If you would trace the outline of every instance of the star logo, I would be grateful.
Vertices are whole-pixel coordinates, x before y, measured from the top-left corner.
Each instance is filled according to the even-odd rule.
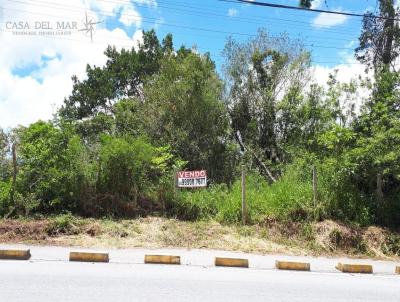
[[[93,36],[95,29],[95,25],[103,22],[95,22],[93,18],[88,18],[87,12],[85,12],[85,21],[83,22],[84,28],[77,30],[83,32],[87,35],[90,35],[91,40],[93,43]]]

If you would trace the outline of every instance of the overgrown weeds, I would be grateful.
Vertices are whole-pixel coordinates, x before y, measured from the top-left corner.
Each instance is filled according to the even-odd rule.
[[[81,226],[83,225],[84,221],[79,219],[75,217],[70,213],[69,213],[61,215],[57,216],[56,216],[49,219],[49,223],[47,228],[46,231],[48,235],[53,236],[62,235],[60,234],[66,235],[70,235],[79,234],[81,231]]]
[[[276,183],[269,185],[261,175],[253,173],[247,176],[246,183],[247,214],[249,223],[254,224],[260,223],[268,217],[275,217],[280,220],[303,221],[310,219],[312,216],[312,194],[310,182],[303,178],[299,177],[298,171],[293,170]],[[227,224],[237,223],[241,221],[241,183],[238,179],[229,189],[227,185],[215,185],[206,190],[188,191],[181,191],[178,195],[173,205],[170,209],[172,214],[179,218],[191,220],[202,219],[214,219],[219,222]]]

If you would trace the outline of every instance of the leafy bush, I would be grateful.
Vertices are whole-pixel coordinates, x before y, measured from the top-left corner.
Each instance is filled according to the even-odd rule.
[[[79,233],[79,220],[70,213],[67,213],[51,218],[49,225],[46,231],[48,235],[52,235],[51,236],[55,235],[64,234],[68,235],[75,234]]]
[[[9,210],[11,183],[12,182],[6,182],[0,181],[0,216],[4,216],[8,211]]]
[[[40,121],[20,130],[19,159],[23,164],[19,169],[17,177],[17,189],[26,200],[21,200],[22,204],[32,203],[34,198],[39,201],[38,210],[44,213],[60,212],[64,210],[71,210],[76,207],[77,199],[77,193],[74,189],[77,183],[83,183],[82,177],[80,176],[84,161],[80,157],[79,151],[84,149],[80,138],[74,135],[73,131],[67,127],[66,128],[58,127],[52,123]],[[80,146],[80,150],[76,146]],[[30,198],[32,202],[28,202]]]
[[[14,197],[14,200],[16,208],[16,214],[17,214],[23,217],[24,216],[29,216],[33,210],[37,208],[38,207],[40,203],[37,199],[34,193],[27,193],[25,196],[18,192],[17,191]]]
[[[388,235],[385,241],[382,246],[382,249],[384,253],[391,256],[392,255],[400,256],[400,235],[392,233],[393,234],[388,234]]]
[[[321,219],[329,218],[343,221],[348,223],[352,222],[361,225],[370,225],[373,221],[373,202],[371,198],[360,193],[357,189],[351,176],[352,174],[352,167],[345,164],[345,160],[340,164],[336,163],[336,161],[331,159],[327,159],[318,166],[318,186],[320,206],[321,211],[320,216]]]

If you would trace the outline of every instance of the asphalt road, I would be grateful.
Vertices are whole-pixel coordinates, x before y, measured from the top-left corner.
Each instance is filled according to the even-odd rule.
[[[8,302],[23,301],[59,302],[68,301],[185,301],[305,301],[309,302],[334,301],[393,301],[400,302],[400,275],[353,275],[336,272],[293,272],[268,269],[254,269],[224,268],[193,266],[177,266],[119,263],[78,263],[63,261],[36,261],[0,261],[0,301]]]

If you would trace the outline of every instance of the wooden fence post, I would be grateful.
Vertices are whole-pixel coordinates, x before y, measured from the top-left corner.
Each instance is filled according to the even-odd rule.
[[[12,181],[12,186],[10,192],[10,198],[12,203],[15,208],[16,206],[14,197],[15,193],[16,182],[17,172],[17,160],[16,149],[16,145],[14,142],[12,145],[12,164],[13,168]]]
[[[178,187],[177,178],[177,174],[178,170],[176,169],[174,169],[173,184],[174,195],[174,199],[176,199],[177,195],[177,185]]]

